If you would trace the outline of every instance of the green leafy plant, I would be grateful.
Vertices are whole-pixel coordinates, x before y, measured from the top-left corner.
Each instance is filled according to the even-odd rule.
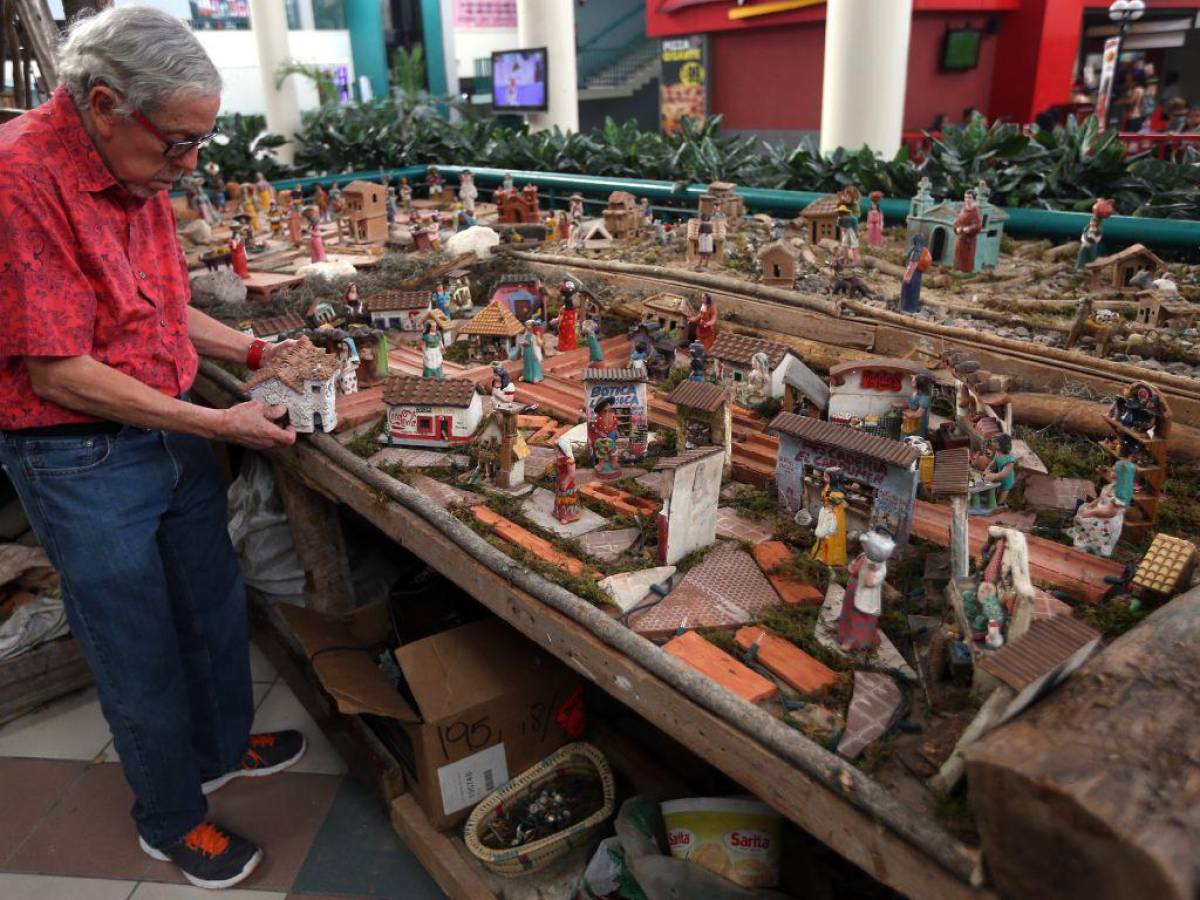
[[[288,174],[287,170],[277,162],[272,151],[288,142],[285,137],[267,132],[265,118],[257,115],[245,116],[236,113],[219,117],[218,122],[220,133],[219,138],[203,148],[200,155],[200,169],[210,162],[215,162],[220,166],[222,177],[242,181],[252,180],[256,172],[260,171],[270,180],[284,177]]]
[[[276,69],[274,82],[276,90],[280,89],[289,77],[295,75],[311,81],[317,89],[319,102],[323,105],[332,103],[337,100],[337,92],[331,71],[315,64],[305,63],[289,59],[283,63]]]

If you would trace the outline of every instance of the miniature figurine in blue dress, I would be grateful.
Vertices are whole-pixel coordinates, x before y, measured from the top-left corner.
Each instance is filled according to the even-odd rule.
[[[527,383],[538,383],[544,380],[544,376],[541,365],[543,356],[540,338],[534,330],[539,321],[535,319],[530,319],[524,325],[524,330],[519,339],[519,345],[523,364],[521,380]]]
[[[451,303],[451,292],[449,291],[448,284],[445,279],[440,279],[437,283],[436,288],[432,293],[432,300],[436,308],[449,318],[453,318]]]
[[[598,338],[599,325],[592,317],[584,320],[581,327],[589,352],[589,362],[594,364],[604,362],[604,354]]]
[[[396,190],[394,187],[387,187],[386,212],[387,221],[389,225],[395,224],[398,216]]]
[[[916,392],[909,398],[908,403],[909,412],[904,418],[902,429],[906,435],[915,435],[924,439],[928,437],[928,430],[933,379],[927,375],[918,375],[916,379]]]
[[[921,308],[921,289],[923,273],[932,265],[932,257],[926,245],[925,236],[914,233],[906,259],[906,267],[901,286],[900,297],[900,312],[912,314],[920,313]]]
[[[693,342],[689,345],[690,363],[690,372],[689,379],[693,381],[701,382],[705,381],[706,351],[703,344],[698,340]]]

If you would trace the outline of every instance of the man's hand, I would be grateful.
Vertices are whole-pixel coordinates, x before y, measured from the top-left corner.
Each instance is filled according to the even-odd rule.
[[[282,427],[275,422],[287,414],[287,407],[282,405],[268,406],[258,399],[239,404],[223,411],[222,422],[218,437],[253,449],[262,450],[293,445],[296,438],[295,428],[290,425]]]
[[[283,341],[269,344],[263,349],[262,362],[263,366],[270,364],[277,355],[286,348],[291,347],[299,343],[297,339],[288,339]]]

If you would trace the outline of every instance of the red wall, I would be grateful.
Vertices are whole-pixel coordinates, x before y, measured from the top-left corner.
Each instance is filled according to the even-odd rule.
[[[769,130],[818,130],[820,123],[823,72],[824,22],[814,24],[745,31],[731,31],[709,34],[712,59],[710,81],[712,112],[723,114],[725,128]],[[962,109],[972,105],[987,113],[995,56],[996,36],[983,36],[979,66],[968,72],[948,73],[939,71],[943,33],[948,25],[983,27],[986,18],[923,12],[914,16],[910,48],[904,123],[905,130],[921,130],[929,125],[936,113],[946,113],[949,122],[960,121]]]

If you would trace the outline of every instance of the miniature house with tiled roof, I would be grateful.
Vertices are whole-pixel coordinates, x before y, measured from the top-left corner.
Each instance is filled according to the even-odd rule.
[[[1139,271],[1146,270],[1152,277],[1166,270],[1166,263],[1142,244],[1136,243],[1114,254],[1099,258],[1087,264],[1085,268],[1090,277],[1090,285],[1093,290],[1108,288],[1123,291],[1134,291],[1138,286],[1132,283],[1133,278]]]
[[[388,236],[386,204],[387,189],[382,185],[357,179],[342,189],[344,211],[338,227],[347,229],[349,240],[362,243],[371,243],[385,241]]]
[[[795,282],[800,251],[791,241],[781,239],[767,244],[760,249],[757,256],[762,272],[762,283],[771,286],[791,288]]]
[[[464,445],[472,440],[482,418],[482,401],[472,380],[464,378],[436,379],[410,375],[392,375],[384,385],[383,400],[387,410],[387,429],[380,439],[382,443],[422,447],[448,447]]]
[[[428,291],[409,291],[389,290],[375,294],[363,301],[364,308],[369,315],[374,326],[381,329],[388,330],[419,331],[432,302],[432,294]]]
[[[660,292],[645,298],[642,302],[645,318],[655,320],[660,328],[669,334],[673,334],[680,340],[687,335],[687,324],[690,317],[696,315],[698,311],[688,297],[668,292]]]
[[[269,362],[253,374],[247,382],[247,390],[251,397],[271,406],[282,405],[288,408],[288,421],[297,432],[308,433],[316,431],[331,432],[337,425],[336,398],[336,383],[340,368],[338,360],[333,356],[314,346],[305,336],[296,343],[276,351]]]
[[[719,446],[724,452],[723,468],[726,475],[731,474],[732,458],[732,412],[728,388],[707,382],[689,380],[683,381],[672,390],[665,399],[676,406],[677,447],[680,451],[709,446]]]
[[[601,400],[609,399],[618,422],[618,446],[624,457],[639,458],[645,453],[648,439],[647,374],[645,368],[629,367],[622,368],[602,367],[589,367],[583,372],[584,399],[586,419],[589,429],[596,418],[595,407]]]
[[[823,239],[838,240],[839,236],[837,224],[837,209],[840,201],[836,194],[829,194],[818,198],[807,205],[801,212],[799,217],[807,230],[806,234],[810,244],[815,245]]]
[[[458,334],[468,340],[468,354],[471,359],[488,361],[509,359],[516,353],[517,340],[523,330],[523,325],[502,301],[494,300],[462,326]]]
[[[790,348],[777,342],[726,331],[722,331],[716,337],[708,355],[715,361],[715,371],[718,382],[732,388],[736,402],[747,403],[750,393],[750,377],[754,367],[753,358],[757,352],[766,352],[770,379],[769,397],[782,398],[785,392],[784,374],[788,366],[787,360],[791,358],[803,365]]]
[[[770,423],[768,431],[777,434],[779,439],[776,467],[776,483],[781,501],[792,513],[807,508],[819,495],[820,475],[825,469],[838,468],[846,485],[851,513],[865,505],[871,510],[867,526],[893,535],[898,549],[906,545],[918,481],[918,451],[907,444],[816,418],[780,413]]]
[[[632,238],[638,235],[642,221],[636,199],[631,193],[617,190],[610,193],[608,200],[608,205],[602,212],[605,227],[610,236],[617,239]]]
[[[284,335],[305,329],[308,325],[301,316],[295,313],[287,313],[282,315],[250,320],[243,327],[243,332],[254,338],[271,342]]]

